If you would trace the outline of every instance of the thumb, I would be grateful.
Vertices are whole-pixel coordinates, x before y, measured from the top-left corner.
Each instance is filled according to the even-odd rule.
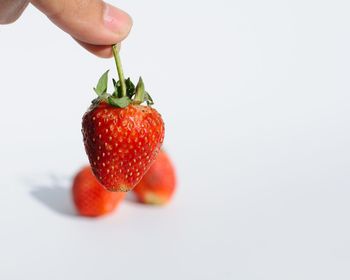
[[[29,2],[29,0],[0,0],[0,24],[8,24],[14,22],[22,13],[27,6]]]
[[[112,55],[110,46],[123,40],[128,34],[132,25],[131,17],[123,11],[115,7],[100,0],[32,0],[31,3],[48,16],[50,20],[63,30],[68,33],[84,47],[95,54],[102,57],[108,57]]]

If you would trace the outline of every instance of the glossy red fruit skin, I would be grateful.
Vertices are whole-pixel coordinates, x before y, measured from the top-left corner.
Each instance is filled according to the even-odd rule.
[[[125,197],[125,193],[109,192],[103,188],[103,187],[97,180],[93,174],[90,166],[86,166],[79,171],[75,177],[73,181],[72,191],[73,199],[76,208],[79,214],[83,216],[96,217],[104,215],[111,212],[116,209],[116,208]]]
[[[136,105],[130,105],[125,108],[119,108],[112,106],[105,102],[99,104],[91,107],[83,116],[82,129],[85,147],[93,172],[102,185],[109,191],[121,191],[125,192],[133,189],[147,171],[159,152],[164,138],[164,124],[160,114],[154,109],[148,106]]]
[[[143,203],[150,204],[162,205],[168,203],[171,199],[174,193],[176,186],[176,175],[174,167],[168,155],[162,149],[158,156],[148,171],[142,179],[133,190],[135,194],[139,201]]]

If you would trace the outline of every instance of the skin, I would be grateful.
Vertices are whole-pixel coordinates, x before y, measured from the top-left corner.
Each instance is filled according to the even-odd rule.
[[[115,7],[100,0],[34,0],[30,1],[26,0],[0,0],[0,24],[9,24],[15,22],[21,15],[29,3],[30,3],[42,12],[55,24],[64,31],[71,35],[79,44],[89,51],[98,56],[107,58],[112,56],[112,51],[110,46],[120,42],[127,37],[132,26],[132,19],[127,13]]]

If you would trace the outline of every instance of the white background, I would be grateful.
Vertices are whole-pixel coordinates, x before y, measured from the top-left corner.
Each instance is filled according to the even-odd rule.
[[[98,59],[85,51],[31,6],[16,24],[0,27],[0,73],[1,89],[0,112],[0,279],[200,279],[292,279],[350,279],[350,134],[349,130],[350,114],[350,32],[349,1],[276,0],[258,1],[199,1],[121,0],[113,3],[129,12],[134,18],[134,27],[122,50],[124,69],[135,81],[141,73],[166,123],[166,147],[176,164],[179,181],[177,195],[169,206],[162,208],[146,207],[127,200],[114,214],[98,220],[77,217],[70,199],[70,177],[87,161],[80,132],[82,115],[94,96],[92,89],[101,74],[109,67],[115,75],[113,60]]]

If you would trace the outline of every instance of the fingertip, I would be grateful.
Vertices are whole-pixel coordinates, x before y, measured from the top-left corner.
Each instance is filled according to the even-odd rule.
[[[112,52],[112,48],[111,46],[99,45],[94,45],[90,44],[77,40],[76,40],[78,43],[88,51],[93,54],[101,58],[108,58],[112,57],[113,53]]]
[[[0,24],[10,24],[16,21],[21,15],[28,5],[30,1],[26,0],[8,1],[10,0],[6,1],[0,1]]]
[[[32,3],[49,17],[49,19],[62,29],[73,37],[82,42],[93,45],[103,46],[112,45],[120,42],[128,36],[132,26],[132,20],[130,15],[120,9],[100,0],[76,0],[62,1],[32,0]],[[105,55],[106,51],[101,53]],[[99,49],[96,53],[100,53]]]
[[[133,23],[132,19],[130,15],[124,11],[109,4],[104,2],[104,8],[103,17],[104,25],[109,31],[113,32],[116,36],[116,42],[114,43],[117,43],[121,41],[127,37],[132,27]]]

